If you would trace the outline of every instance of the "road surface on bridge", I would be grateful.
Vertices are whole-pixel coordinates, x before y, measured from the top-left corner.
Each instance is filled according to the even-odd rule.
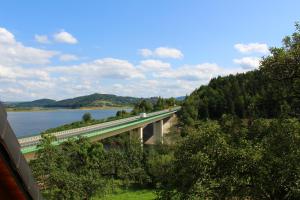
[[[147,113],[146,117],[141,117],[140,115],[126,118],[97,124],[74,129],[51,133],[49,133],[53,135],[58,139],[53,144],[59,144],[65,141],[70,138],[81,136],[86,137],[90,137],[94,136],[98,134],[103,134],[109,131],[112,131],[119,128],[124,128],[124,126],[129,126],[135,124],[144,123],[148,120],[153,120],[153,119],[169,115],[174,113],[178,111],[181,107],[175,107],[175,108],[149,113]],[[41,135],[37,135],[33,136],[18,139],[23,153],[28,153],[37,150],[37,146],[42,138]]]

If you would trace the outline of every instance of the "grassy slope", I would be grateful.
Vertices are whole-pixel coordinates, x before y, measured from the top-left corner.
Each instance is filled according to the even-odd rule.
[[[94,200],[154,200],[156,196],[154,192],[155,191],[150,190],[143,189],[139,190],[122,190],[117,192],[113,194],[110,194],[104,197],[96,197],[92,199]]]

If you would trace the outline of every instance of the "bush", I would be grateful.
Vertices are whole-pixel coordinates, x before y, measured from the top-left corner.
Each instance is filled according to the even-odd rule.
[[[85,122],[91,121],[92,119],[92,117],[90,113],[86,113],[82,116],[82,120]]]

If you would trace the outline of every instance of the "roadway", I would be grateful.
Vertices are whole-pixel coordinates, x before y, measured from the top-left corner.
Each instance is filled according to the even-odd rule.
[[[110,131],[114,131],[120,129],[149,122],[156,119],[167,116],[176,112],[181,108],[179,106],[174,108],[160,111],[149,113],[147,113],[146,117],[141,117],[140,115],[126,118],[107,122],[102,123],[84,127],[73,129],[52,133],[57,139],[53,144],[59,144],[67,140],[67,139],[81,136],[86,137],[92,137],[96,135],[107,133]],[[37,146],[42,138],[41,135],[37,135],[31,136],[25,138],[21,138],[18,140],[20,144],[23,153],[31,152],[37,150]]]

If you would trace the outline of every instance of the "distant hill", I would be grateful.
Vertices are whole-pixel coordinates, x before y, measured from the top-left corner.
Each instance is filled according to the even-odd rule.
[[[118,96],[110,94],[100,94],[96,93],[90,95],[67,99],[55,102],[55,103],[48,105],[48,107],[69,107],[74,108],[83,107],[104,106],[117,106],[132,105],[137,102],[140,101],[140,98],[130,97],[126,97]]]
[[[186,96],[179,96],[181,97],[176,97],[176,100],[181,101],[185,100]]]
[[[57,101],[50,99],[38,99],[40,100],[30,101],[32,102],[27,102],[15,103],[15,106],[20,107],[44,107],[48,105],[54,104]]]
[[[91,107],[103,107],[124,106],[131,106],[138,102],[142,100],[144,98],[129,97],[125,96],[120,96],[109,94],[100,94],[97,93],[89,95],[83,96],[68,99],[57,101],[50,99],[41,99],[33,101],[27,102],[22,102],[10,104],[5,104],[11,107],[59,107],[70,108]],[[145,99],[154,103],[157,101],[157,97],[152,97],[151,98],[147,98]]]

